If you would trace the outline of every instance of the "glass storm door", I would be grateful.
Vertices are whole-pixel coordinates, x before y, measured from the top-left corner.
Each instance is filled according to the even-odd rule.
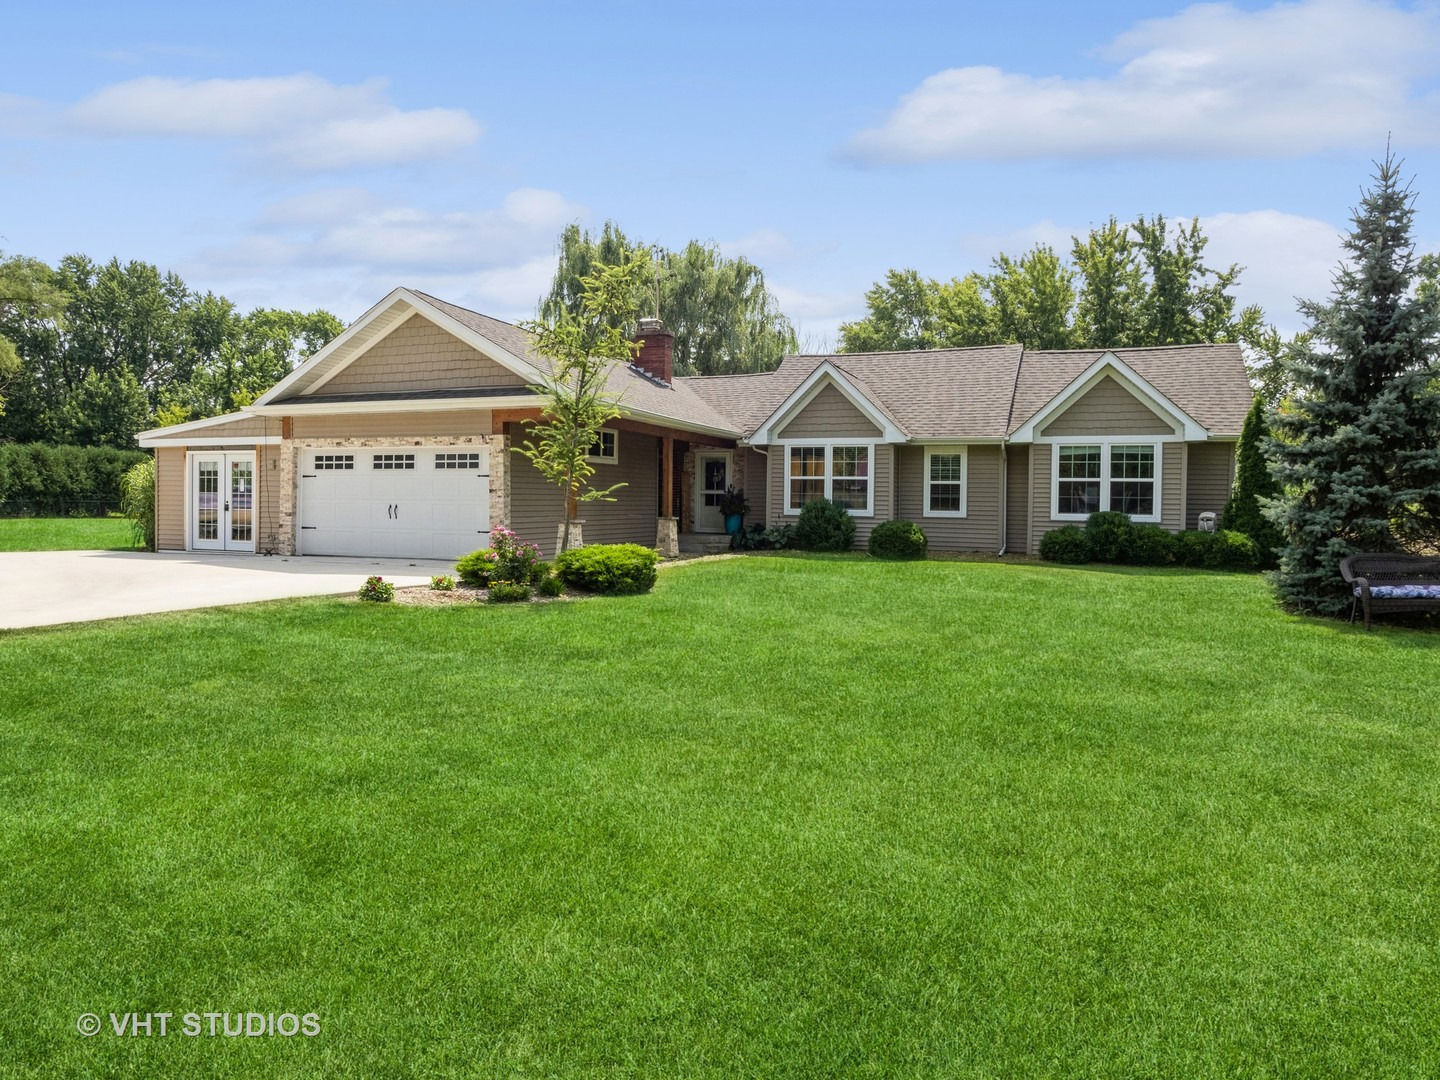
[[[719,509],[719,503],[727,488],[730,457],[728,453],[698,453],[696,459],[697,485],[699,489],[695,503],[695,532],[724,532],[724,522]]]
[[[253,452],[196,454],[192,460],[192,505],[191,541],[193,549],[202,550],[255,551],[255,456]]]

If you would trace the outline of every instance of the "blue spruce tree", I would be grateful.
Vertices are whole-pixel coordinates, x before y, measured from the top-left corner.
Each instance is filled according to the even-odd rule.
[[[1276,584],[1281,600],[1294,609],[1338,616],[1351,603],[1337,566],[1343,557],[1357,551],[1383,552],[1435,541],[1440,511],[1440,309],[1435,292],[1414,290],[1417,261],[1411,237],[1414,195],[1399,179],[1399,163],[1388,153],[1352,216],[1353,228],[1344,242],[1350,260],[1336,271],[1334,295],[1329,303],[1301,302],[1300,311],[1311,323],[1311,336],[1294,347],[1288,362],[1297,392],[1291,408],[1276,415],[1267,451],[1284,494],[1269,512],[1285,538]]]

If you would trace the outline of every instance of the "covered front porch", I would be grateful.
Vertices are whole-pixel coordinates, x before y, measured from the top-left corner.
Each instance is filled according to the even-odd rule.
[[[607,425],[597,453],[591,460],[597,488],[622,483],[611,499],[593,501],[578,507],[582,543],[637,543],[655,547],[665,558],[680,554],[680,536],[726,537],[718,502],[728,487],[745,488],[752,511],[748,521],[764,520],[765,472],[763,456],[730,438],[622,417]],[[523,539],[538,545],[548,558],[554,554],[565,507],[560,493],[522,456],[512,451],[526,440],[525,425],[539,419],[539,410],[496,410],[492,430],[504,439],[501,448],[509,457],[503,506],[497,506],[491,519],[505,523]]]

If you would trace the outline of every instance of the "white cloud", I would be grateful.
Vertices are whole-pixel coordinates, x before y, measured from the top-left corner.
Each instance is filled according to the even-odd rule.
[[[548,289],[556,264],[555,241],[564,224],[589,217],[587,209],[550,190],[520,189],[508,193],[496,209],[479,211],[437,211],[413,206],[387,205],[365,189],[347,187],[315,190],[268,206],[256,216],[247,235],[224,247],[203,252],[182,273],[245,302],[292,307],[303,297],[349,319],[397,285],[411,285],[504,319],[533,317],[537,301]]]
[[[1121,156],[1292,155],[1339,147],[1377,151],[1389,131],[1401,146],[1440,143],[1440,100],[1432,86],[1440,59],[1440,16],[1431,4],[1407,10],[1382,0],[1302,0],[1247,12],[1227,3],[1197,4],[1173,16],[1141,22],[1101,51],[1118,69],[1099,79],[1035,76],[984,66],[953,68],[931,76],[903,98],[884,123],[853,138],[848,151],[857,160],[874,163],[966,159]]]
[[[1296,310],[1296,299],[1326,301],[1332,289],[1332,276],[1344,253],[1341,244],[1342,229],[1328,222],[1272,210],[1260,210],[1240,213],[1223,213],[1201,218],[1201,227],[1209,241],[1205,253],[1208,264],[1220,268],[1239,263],[1244,268],[1235,291],[1239,305],[1260,304],[1268,319],[1288,335],[1302,329],[1302,320]]]
[[[440,108],[402,111],[387,99],[383,79],[349,86],[336,85],[312,73],[276,77],[196,80],[146,77],[107,86],[72,106],[67,113],[68,125],[80,131],[117,136],[240,140],[262,159],[291,168],[310,171],[395,164],[446,155],[476,142],[482,127],[464,110]]]
[[[778,231],[770,228],[760,228],[731,241],[721,241],[717,245],[722,254],[728,258],[742,257],[762,267],[786,262],[795,258],[800,253],[791,240]]]

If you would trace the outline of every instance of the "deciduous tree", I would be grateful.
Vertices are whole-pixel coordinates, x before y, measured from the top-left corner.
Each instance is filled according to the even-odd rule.
[[[553,319],[524,324],[534,336],[533,351],[549,360],[550,370],[537,390],[544,402],[540,420],[528,426],[526,441],[513,450],[529,459],[542,476],[558,489],[563,523],[557,555],[569,547],[580,503],[610,499],[620,483],[601,489],[593,486],[594,467],[588,459],[603,427],[619,413],[618,399],[608,388],[608,373],[617,364],[632,361],[638,348],[622,325],[624,314],[630,310],[637,283],[644,283],[650,271],[647,258],[630,258],[616,265],[595,264],[582,279],[578,314],[559,306]]]

